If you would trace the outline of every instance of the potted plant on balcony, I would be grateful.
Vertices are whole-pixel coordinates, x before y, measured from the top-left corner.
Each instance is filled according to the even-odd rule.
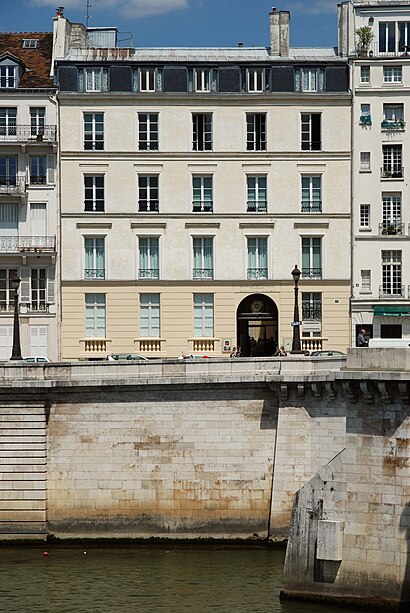
[[[359,56],[363,57],[367,57],[369,47],[372,42],[374,38],[374,34],[370,26],[363,26],[355,30],[355,33],[358,39],[358,43],[357,48]]]

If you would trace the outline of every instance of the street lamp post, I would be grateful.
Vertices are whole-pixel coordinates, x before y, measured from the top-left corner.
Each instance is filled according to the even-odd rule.
[[[301,354],[305,353],[301,350],[300,331],[300,327],[301,323],[299,319],[298,290],[298,283],[300,278],[301,272],[295,264],[295,268],[291,272],[294,282],[294,314],[292,326],[293,326],[293,330],[292,349],[290,353],[295,354]]]
[[[11,284],[14,291],[14,311],[13,334],[13,341],[12,354],[10,360],[22,360],[20,338],[19,320],[18,305],[18,291],[20,284],[21,280],[16,271],[11,279]]]

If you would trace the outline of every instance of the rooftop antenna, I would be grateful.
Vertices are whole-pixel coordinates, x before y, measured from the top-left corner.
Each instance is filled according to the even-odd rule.
[[[92,5],[92,0],[85,0],[86,7],[86,27],[88,28],[89,23],[89,19],[91,18],[90,14],[90,10]]]

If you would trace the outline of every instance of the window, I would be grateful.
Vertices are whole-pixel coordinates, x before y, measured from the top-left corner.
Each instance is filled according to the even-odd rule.
[[[43,185],[47,183],[47,156],[30,156],[30,185]]]
[[[303,113],[301,116],[301,150],[321,150],[321,113]]]
[[[397,130],[404,129],[405,125],[404,118],[404,104],[383,104],[383,120],[380,126],[385,129],[392,129]]]
[[[30,203],[30,225],[31,237],[36,237],[36,244],[40,246],[50,245],[47,235],[47,203],[39,203]],[[51,241],[51,245],[55,246],[54,245],[54,237],[50,237]]]
[[[249,68],[241,71],[242,91],[250,93],[261,93],[268,89],[269,85],[269,70],[262,68]]]
[[[386,83],[401,83],[402,81],[402,67],[400,66],[395,66],[389,67],[385,66],[384,68],[383,66],[383,82]]]
[[[0,312],[12,311],[14,307],[14,290],[12,289],[11,280],[17,271],[14,269],[0,269]]]
[[[159,279],[159,237],[139,237],[139,279]]]
[[[105,237],[84,237],[85,258],[84,279],[90,280],[91,279],[96,279],[98,280],[105,279]]]
[[[264,279],[268,279],[267,250],[267,237],[247,237],[247,244],[248,264],[247,273],[247,278],[253,280]]]
[[[191,92],[204,92],[204,93],[217,91],[217,69],[209,68],[197,68],[189,70],[188,75],[188,90]]]
[[[40,137],[44,136],[45,120],[45,107],[30,107],[30,121],[31,137]]]
[[[17,133],[17,107],[0,107],[0,136],[16,137]]]
[[[364,172],[368,172],[371,170],[370,163],[370,152],[361,152],[360,155],[360,171]]]
[[[393,54],[405,52],[410,44],[410,22],[398,22],[391,21],[387,22],[379,22],[379,52],[385,54],[389,53]]]
[[[193,151],[212,151],[212,114],[204,113],[192,114],[193,128]]]
[[[295,71],[295,91],[311,92],[324,91],[324,86],[325,72],[323,68],[297,68]]]
[[[390,250],[388,251],[382,251],[382,281],[381,294],[385,296],[388,295],[403,296],[404,287],[402,287],[402,251]]]
[[[31,268],[31,300],[30,307],[31,311],[43,312],[47,310],[46,298],[47,286],[47,281],[46,268]]]
[[[301,188],[302,194],[301,211],[304,212],[316,213],[322,211],[321,184],[321,176],[301,176]]]
[[[213,294],[201,293],[199,294],[194,294],[194,336],[198,338],[207,337],[213,337],[214,333],[214,299]]]
[[[193,212],[213,212],[213,180],[212,176],[193,176],[192,180],[193,184]]]
[[[322,267],[321,244],[321,238],[303,237],[302,240],[302,278],[318,279],[322,279]]]
[[[360,69],[360,80],[361,84],[369,84],[370,82],[370,66],[361,66]]]
[[[247,178],[247,212],[261,212],[265,213],[267,210],[267,177],[257,175],[253,176],[249,175]]]
[[[372,125],[371,110],[370,104],[366,103],[360,105],[360,117],[359,124],[367,126],[368,125]]]
[[[138,113],[139,141],[139,151],[158,151],[159,145],[158,123],[159,113]]]
[[[367,269],[365,270],[361,270],[361,291],[364,292],[371,292],[371,271]]]
[[[142,67],[134,72],[134,90],[142,93],[147,92],[156,92],[162,91],[163,87],[163,73],[162,69],[158,68],[150,67]]]
[[[138,199],[139,212],[159,212],[159,175],[138,175],[138,183],[139,201]]]
[[[266,113],[246,113],[247,131],[247,151],[266,151]]]
[[[85,175],[84,180],[85,198],[84,203],[86,212],[104,212],[105,205],[104,186],[104,175]]]
[[[0,186],[17,186],[17,156],[0,156]]]
[[[17,85],[17,67],[12,65],[2,65],[0,68],[0,88],[15,88]]]
[[[39,47],[38,46],[39,40],[37,39],[23,39],[22,43],[22,47],[25,48],[31,49]]]
[[[140,335],[145,338],[149,337],[160,338],[160,294],[156,293],[140,294]]]
[[[394,235],[398,235],[402,234],[404,227],[402,223],[402,216],[401,193],[383,193],[382,198],[382,227],[381,225],[382,234]]]
[[[106,305],[105,294],[91,293],[85,295],[86,325],[86,337],[91,338],[105,338],[106,332]]]
[[[92,93],[93,92],[97,92],[108,91],[108,69],[100,67],[91,67],[87,68],[79,69],[79,90]]]
[[[404,170],[402,166],[402,145],[382,145],[383,160],[383,164],[381,176],[384,178],[402,178]]]
[[[213,237],[199,237],[193,239],[193,279],[213,279]]]
[[[360,227],[363,228],[369,228],[370,226],[370,204],[360,204]]]
[[[84,150],[104,150],[104,113],[84,113]]]
[[[319,292],[302,292],[302,320],[321,320],[322,316],[322,294]]]

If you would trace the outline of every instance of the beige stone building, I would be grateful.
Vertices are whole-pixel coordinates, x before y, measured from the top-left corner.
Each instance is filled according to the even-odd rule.
[[[295,287],[291,274],[296,262],[301,270],[299,300],[303,349],[331,348],[344,351],[350,343],[350,100],[347,62],[330,49],[289,49],[289,12],[270,13],[270,48],[126,49],[117,47],[115,29],[89,29],[69,22],[60,12],[54,22],[55,73],[59,86],[61,165],[61,359],[102,359],[114,352],[138,352],[150,357],[178,357],[181,353],[228,357],[232,346],[239,346],[243,355],[271,355],[278,345],[291,346]]]

